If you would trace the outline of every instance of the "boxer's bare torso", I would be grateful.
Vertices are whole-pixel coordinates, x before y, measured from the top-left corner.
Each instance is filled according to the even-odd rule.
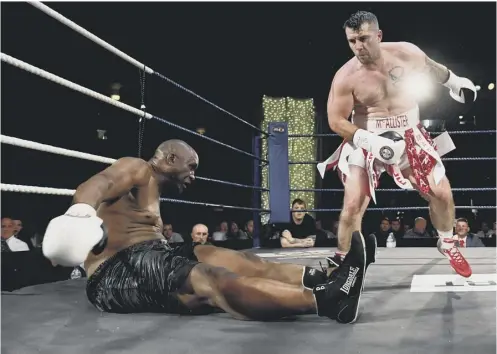
[[[417,55],[410,50],[409,43],[400,42],[396,43],[381,43],[381,47],[383,62],[378,66],[367,67],[361,64],[356,57],[348,61],[337,73],[334,80],[335,85],[343,85],[352,92],[353,100],[353,121],[359,128],[367,129],[366,124],[367,120],[394,116],[404,113],[417,106],[416,101],[404,86],[407,78],[414,74],[419,73],[422,69],[422,63]]]
[[[156,239],[165,239],[162,233],[163,224],[160,214],[160,200],[159,183],[151,173],[146,174],[149,178],[149,183],[134,187],[129,193],[113,200],[103,202],[97,210],[98,216],[102,219],[107,230],[108,238],[108,242],[104,251],[100,255],[95,255],[90,252],[85,263],[85,267],[88,276],[91,276],[98,266],[117,252],[130,246],[144,241]]]

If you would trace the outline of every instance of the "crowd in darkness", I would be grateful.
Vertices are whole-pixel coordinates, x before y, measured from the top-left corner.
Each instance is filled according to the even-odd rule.
[[[274,239],[281,239],[281,247],[312,247],[320,245],[323,240],[330,239],[336,239],[338,234],[338,221],[332,221],[330,230],[324,229],[322,220],[317,220],[309,214],[298,210],[306,210],[306,202],[301,199],[295,199],[292,203],[291,221],[289,223],[269,225],[266,229],[266,237]],[[387,247],[387,240],[390,235],[396,240],[407,239],[420,239],[439,238],[436,230],[429,226],[429,220],[421,216],[419,216],[414,219],[412,224],[399,218],[391,219],[387,217],[379,217],[379,223],[374,226],[366,227],[361,231],[364,233],[372,233],[376,236],[377,242],[379,247]],[[481,239],[496,239],[496,223],[494,220],[492,229],[489,223],[484,221],[479,225],[475,225],[474,229],[470,227],[470,223],[467,218],[458,217],[454,222],[454,228],[453,237],[458,242],[460,247],[484,247]]]
[[[317,218],[308,213],[298,211],[305,210],[306,202],[300,199],[295,199],[292,204],[293,212],[290,211],[290,222],[286,224],[275,224],[261,225],[261,240],[281,240],[280,247],[308,247],[319,246],[319,241],[336,239],[338,234],[338,221],[323,217]],[[197,242],[201,243],[212,242],[218,243],[244,241],[244,247],[250,247],[254,234],[254,220],[250,219],[240,222],[223,220],[219,222],[197,223],[185,230],[177,230],[174,226],[174,220],[164,222],[163,235],[171,244],[177,244],[185,242]],[[374,233],[380,247],[385,247],[387,238],[391,234],[397,239],[425,239],[438,237],[436,231],[431,227],[429,218],[418,216],[411,221],[397,217],[392,218],[379,215],[376,222],[364,225],[363,233]],[[2,224],[1,239],[3,252],[29,251],[41,247],[43,239],[44,230],[35,230],[22,220],[13,216],[4,216],[1,220]],[[454,222],[454,237],[462,239],[470,238],[476,242],[467,242],[468,247],[478,244],[477,239],[496,239],[496,221],[482,221],[478,224],[460,216]]]

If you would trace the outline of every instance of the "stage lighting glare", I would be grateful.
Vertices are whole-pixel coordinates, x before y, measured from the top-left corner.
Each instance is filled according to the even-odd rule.
[[[425,101],[432,97],[433,97],[434,86],[429,76],[423,73],[424,74],[413,75],[405,79],[403,83],[404,89],[418,101]]]

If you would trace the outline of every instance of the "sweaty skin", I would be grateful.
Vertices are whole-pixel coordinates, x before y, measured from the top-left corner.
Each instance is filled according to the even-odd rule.
[[[182,189],[194,180],[194,174],[199,162],[196,152],[186,143],[179,141],[169,141],[160,145],[152,159],[148,162],[137,158],[123,158],[78,187],[72,203],[85,203],[97,208],[97,214],[103,220],[108,232],[108,243],[105,250],[99,255],[89,253],[84,265],[90,278],[99,265],[119,251],[139,242],[156,239],[163,239],[159,204],[161,186],[174,184]],[[303,290],[301,282],[303,266],[265,262],[253,254],[234,251],[208,245],[199,245],[194,248],[195,254],[200,262],[191,271],[186,281],[174,295],[182,303],[191,309],[205,305],[220,308],[239,319],[275,319],[297,314],[316,313],[316,303],[311,291]]]
[[[356,57],[349,60],[335,75],[329,95],[328,106],[328,118],[331,129],[351,142],[354,133],[359,128],[366,129],[367,119],[381,118],[393,116],[403,113],[415,107],[418,104],[403,84],[414,75],[430,72],[435,81],[442,83],[448,79],[448,69],[430,59],[417,47],[411,43],[403,42],[387,43],[380,43],[382,59],[379,65],[362,65]],[[347,121],[353,110],[353,123]]]
[[[330,128],[350,143],[357,129],[367,129],[367,120],[396,116],[416,107],[417,103],[406,87],[406,82],[415,75],[428,74],[434,82],[445,83],[450,76],[447,68],[427,57],[423,51],[413,44],[407,42],[381,43],[382,33],[374,24],[366,23],[357,31],[346,28],[347,39],[355,56],[340,68],[334,77],[330,91],[327,110]],[[368,179],[366,171],[358,166],[349,165],[350,173],[344,185],[345,190],[343,207],[341,213],[338,234],[338,247],[340,251],[348,252],[352,231],[361,229],[362,218],[370,200],[368,196]],[[433,223],[437,230],[451,230],[455,212],[454,204],[448,179],[445,176],[437,186],[431,173],[428,177],[430,191],[428,195],[421,194],[430,204],[430,215]],[[416,180],[410,167],[401,172],[417,189]],[[348,120],[352,113],[353,122]]]
[[[198,165],[198,157],[196,153],[190,146],[183,142],[174,141],[169,145],[163,147],[164,151],[158,151],[150,161],[128,157],[120,159],[108,168],[93,177],[78,187],[73,199],[73,203],[86,203],[97,208],[97,214],[104,222],[108,236],[108,243],[106,249],[98,256],[90,252],[85,263],[88,276],[91,276],[97,267],[114,254],[134,244],[153,239],[164,239],[162,232],[163,224],[160,213],[160,187],[165,183],[176,184],[181,190],[194,180],[194,173]],[[169,160],[170,166],[164,163],[164,159]],[[165,156],[169,153],[170,157]]]

